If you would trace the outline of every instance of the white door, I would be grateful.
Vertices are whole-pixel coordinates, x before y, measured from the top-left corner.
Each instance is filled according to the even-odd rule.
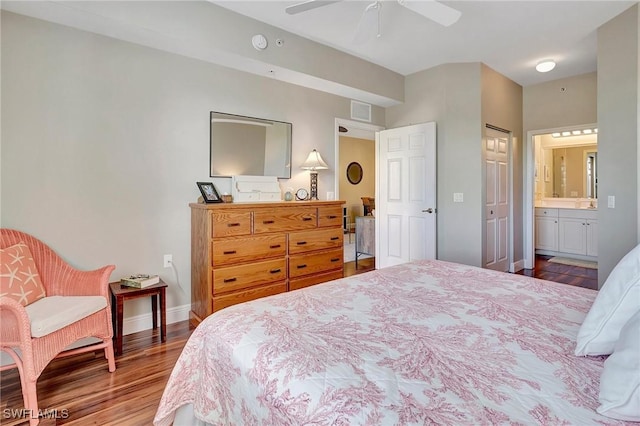
[[[485,247],[483,256],[485,268],[508,272],[509,264],[509,202],[509,167],[508,163],[510,134],[490,128],[485,128],[484,146],[486,191],[485,200]]]
[[[376,210],[375,209],[377,234],[376,267],[381,268],[420,259],[436,259],[436,124],[431,122],[376,132],[376,145],[378,149],[377,161]]]

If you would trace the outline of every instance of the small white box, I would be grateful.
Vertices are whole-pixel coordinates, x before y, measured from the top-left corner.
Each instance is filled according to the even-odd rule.
[[[276,176],[248,176],[240,175],[238,176],[232,176],[232,194],[234,202],[276,202],[281,200],[281,190]]]

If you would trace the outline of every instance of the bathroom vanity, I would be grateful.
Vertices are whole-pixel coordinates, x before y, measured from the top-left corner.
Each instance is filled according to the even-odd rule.
[[[536,203],[535,212],[535,248],[537,254],[541,254],[577,258],[587,260],[597,260],[598,252],[598,237],[597,200],[573,199],[566,201],[561,199],[553,200],[542,200]]]

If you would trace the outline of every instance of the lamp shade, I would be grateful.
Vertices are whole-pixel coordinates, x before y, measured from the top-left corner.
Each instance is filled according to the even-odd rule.
[[[328,169],[328,166],[322,158],[318,151],[315,149],[310,152],[310,153],[304,163],[301,165],[301,169],[310,170],[323,170]]]

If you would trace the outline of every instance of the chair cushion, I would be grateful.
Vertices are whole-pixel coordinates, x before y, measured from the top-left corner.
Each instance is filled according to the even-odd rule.
[[[622,258],[609,275],[604,283],[578,332],[575,354],[580,356],[589,355],[608,355],[612,353],[622,328],[626,323],[640,308],[640,243]]]
[[[11,298],[26,306],[46,296],[46,292],[41,280],[31,253],[28,247],[25,243],[21,242],[17,244],[0,250],[0,258],[3,260],[0,263],[0,297],[6,297]]]
[[[31,335],[35,338],[44,336],[71,324],[101,310],[107,306],[107,301],[105,297],[101,296],[52,296],[45,297],[29,305],[25,309],[29,317],[31,325]]]

